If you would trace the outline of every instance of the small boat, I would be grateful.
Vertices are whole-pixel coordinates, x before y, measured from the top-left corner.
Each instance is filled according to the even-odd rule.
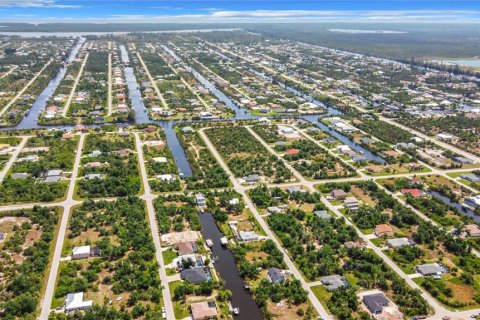
[[[208,247],[212,247],[213,245],[213,243],[211,239],[206,239],[206,243]]]
[[[234,315],[238,315],[240,312],[239,308],[237,307],[236,306],[233,310]]]
[[[222,246],[226,246],[228,245],[228,241],[226,237],[223,237],[220,239],[221,243]]]

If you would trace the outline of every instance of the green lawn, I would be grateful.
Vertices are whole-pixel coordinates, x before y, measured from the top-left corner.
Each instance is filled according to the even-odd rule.
[[[312,290],[314,294],[320,302],[325,309],[330,313],[328,310],[327,302],[328,302],[332,295],[326,288],[326,287],[322,285],[317,285],[319,286],[315,286],[311,287]]]
[[[165,265],[172,263],[175,258],[177,257],[177,253],[175,251],[171,250],[164,250],[166,251],[162,251],[162,255],[164,260],[164,264],[167,264]]]
[[[173,301],[174,312],[176,320],[177,319],[183,319],[189,316],[190,314],[187,304],[179,302],[180,301]],[[178,280],[169,283],[169,289],[172,296],[173,298],[174,294],[175,288],[179,286],[182,282],[183,281]]]

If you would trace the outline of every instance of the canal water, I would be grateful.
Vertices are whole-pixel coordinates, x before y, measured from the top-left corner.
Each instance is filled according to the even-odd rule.
[[[137,80],[132,67],[125,67],[125,76],[128,86],[130,99],[135,112],[135,123],[158,123],[164,130],[168,146],[172,152],[175,162],[179,170],[183,175],[185,177],[192,177],[192,170],[187,158],[185,152],[180,143],[173,127],[176,121],[152,121],[149,117],[139,89]],[[130,61],[127,50],[124,45],[120,45],[121,56],[122,62],[128,64]]]
[[[57,73],[54,78],[50,81],[46,87],[40,94],[32,105],[29,111],[29,115],[24,117],[21,121],[16,128],[19,129],[27,129],[39,127],[36,123],[40,114],[44,109],[48,101],[52,96],[67,72],[67,67],[62,66]],[[71,50],[66,62],[70,63],[74,61],[75,58],[86,39],[81,37]]]
[[[429,194],[438,199],[439,199],[451,207],[457,209],[460,213],[472,218],[473,218],[476,223],[480,223],[480,216],[475,215],[475,213],[471,210],[470,209],[465,207],[461,204],[457,202],[451,200],[448,197],[444,196],[438,192],[434,191],[430,191]]]
[[[205,239],[211,239],[213,243],[211,249],[214,257],[218,257],[218,261],[215,262],[215,268],[225,283],[225,288],[230,290],[232,293],[231,303],[233,308],[239,307],[240,314],[234,317],[236,319],[253,320],[262,319],[262,313],[249,293],[244,287],[244,282],[238,272],[233,255],[229,249],[221,245],[220,239],[224,236],[219,229],[212,214],[208,212],[199,213],[200,220],[202,227],[202,234]]]

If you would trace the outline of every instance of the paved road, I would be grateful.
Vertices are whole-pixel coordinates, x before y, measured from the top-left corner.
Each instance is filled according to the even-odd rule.
[[[62,116],[66,117],[72,100],[74,95],[76,91],[76,88],[81,77],[83,73],[83,70],[85,66],[89,56],[89,52],[87,52],[82,63],[77,76],[71,90],[67,100],[63,109]]]
[[[274,241],[278,248],[283,248],[265,221],[260,215],[258,211],[247,195],[244,187],[239,184],[239,183],[211,142],[202,130],[200,130],[200,134],[207,146],[224,170],[228,173],[235,190],[240,194],[241,194],[245,203],[266,233],[268,237]],[[308,296],[313,306],[323,319],[332,319],[332,317],[321,304],[295,265],[286,252],[283,251],[283,258],[288,268],[296,278],[302,283],[302,287],[308,292]]]
[[[138,51],[136,52],[137,56],[145,71],[149,80],[153,86],[156,93],[162,104],[162,105],[165,109],[169,109],[168,105],[162,94],[159,89],[155,81],[151,75],[149,70],[143,60],[143,59]]]
[[[162,253],[161,244],[155,211],[153,201],[156,197],[151,191],[145,166],[145,162],[143,154],[141,141],[138,133],[135,133],[135,138],[138,158],[140,166],[141,175],[144,189],[144,194],[141,198],[146,201],[149,224],[150,226],[155,248],[155,254],[159,268],[159,274],[162,285],[162,293],[167,319],[175,320],[174,310],[168,283],[168,279]]]
[[[13,164],[14,164],[19,154],[27,142],[29,137],[28,136],[24,136],[23,138],[22,136],[22,140],[13,153],[11,153],[11,157],[7,163],[4,168],[0,173],[0,182],[3,181],[3,180]]]
[[[66,199],[63,203],[63,213],[61,219],[59,230],[56,242],[51,266],[45,294],[41,303],[41,309],[40,320],[47,320],[49,315],[55,287],[56,279],[58,272],[63,244],[66,233],[70,212],[73,206],[80,202],[74,200],[73,198],[75,187],[75,183],[80,166],[80,160],[85,139],[85,135],[82,134],[78,145],[71,179],[68,190]]]
[[[52,62],[53,61],[52,59],[47,62],[39,72],[35,74],[35,75],[18,93],[10,100],[0,112],[0,116],[1,116],[17,101],[19,97],[23,95],[26,90],[32,85],[43,72]]]
[[[360,237],[367,243],[369,248],[373,250],[385,263],[401,277],[404,279],[409,286],[420,291],[422,296],[430,305],[434,309],[435,313],[431,318],[434,319],[440,319],[446,316],[457,317],[462,316],[460,317],[468,316],[479,311],[480,313],[480,309],[467,311],[460,313],[449,310],[442,305],[434,298],[422,288],[414,282],[410,276],[405,273],[378,247],[372,243],[368,235],[365,235],[348,219],[333,205],[326,199],[322,197],[322,202],[333,212],[340,218],[345,219],[346,223],[354,227]],[[315,182],[305,180],[302,175],[293,168],[288,162],[281,158],[281,159],[285,164],[294,174],[300,182],[301,185],[306,185],[313,191]],[[423,219],[435,223],[429,218],[417,210],[407,204],[397,196],[386,190],[383,186],[379,185],[381,189],[386,191],[403,204],[409,207]],[[247,128],[249,132],[257,138],[262,145],[271,153],[277,156],[279,155],[260,137],[249,127]],[[313,138],[302,132],[302,134],[306,137],[317,143]],[[363,175],[361,179],[365,180],[370,179],[370,177]],[[307,286],[313,286],[317,283],[308,283]],[[214,146],[206,144],[209,148]],[[203,137],[205,137],[204,133],[202,131]]]
[[[113,53],[109,52],[108,57],[108,88],[107,107],[107,116],[110,116],[112,113],[112,54]],[[111,42],[109,42],[109,49],[110,51]]]
[[[429,136],[418,131],[410,127],[401,124],[392,119],[379,116],[379,119],[390,124],[398,127],[408,131],[428,141],[430,141],[446,149],[459,154],[476,162],[480,162],[480,157],[473,154],[467,151],[450,144],[442,141],[434,137]],[[279,73],[277,71],[262,64],[258,63],[252,59],[236,53],[204,40],[199,38],[196,38],[207,44],[218,49],[223,53],[229,54],[247,62],[255,66],[267,71],[271,75],[275,75]],[[286,75],[281,75],[286,79],[294,82],[306,88],[317,90],[315,87],[300,80]],[[356,108],[363,112],[366,112],[366,110],[361,108]],[[331,95],[326,92],[321,92],[324,94]],[[331,97],[337,99],[339,97]]]

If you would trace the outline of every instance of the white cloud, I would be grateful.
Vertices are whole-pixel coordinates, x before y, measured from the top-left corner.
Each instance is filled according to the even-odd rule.
[[[59,4],[54,0],[0,0],[0,7],[13,7],[36,8],[78,8],[83,7],[80,5],[75,5]]]

